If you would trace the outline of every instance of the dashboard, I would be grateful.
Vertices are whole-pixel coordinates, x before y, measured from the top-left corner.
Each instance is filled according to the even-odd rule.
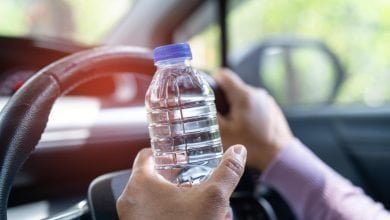
[[[6,71],[0,74],[0,96],[12,96],[35,72],[36,71],[28,70],[17,70],[13,71]]]
[[[45,66],[61,58],[73,53],[83,50],[90,48],[88,47],[77,45],[71,42],[67,42],[49,39],[41,40],[22,38],[0,37],[0,96],[7,97],[11,96],[31,77],[38,71]],[[91,81],[80,86],[71,91],[68,95],[72,96],[81,96],[108,97],[114,94],[116,89],[115,81],[114,77],[106,77]]]

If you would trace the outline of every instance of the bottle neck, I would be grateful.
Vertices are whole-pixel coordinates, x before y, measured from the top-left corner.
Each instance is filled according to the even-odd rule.
[[[163,68],[180,68],[191,67],[191,59],[187,58],[178,58],[174,59],[162,60],[155,63],[158,69]]]

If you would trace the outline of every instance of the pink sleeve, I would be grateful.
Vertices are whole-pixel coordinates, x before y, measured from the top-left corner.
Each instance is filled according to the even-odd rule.
[[[384,209],[382,204],[375,202],[370,198],[359,188],[352,185],[349,181],[338,174],[324,163],[298,140],[294,140],[280,152],[276,159],[272,162],[262,175],[261,180],[264,184],[268,185],[278,191],[288,203],[299,219],[306,220],[327,219],[331,220],[344,219],[365,219],[390,219],[390,213]]]

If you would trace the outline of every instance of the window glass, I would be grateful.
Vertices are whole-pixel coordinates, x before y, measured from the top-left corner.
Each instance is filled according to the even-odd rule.
[[[184,20],[180,26],[176,28],[173,34],[173,42],[187,42],[190,44],[193,56],[192,65],[196,68],[206,71],[208,73],[213,74],[220,65],[220,29],[217,23],[217,18],[216,14],[217,8],[217,1],[204,1],[195,11]]]
[[[193,56],[193,60],[192,62],[193,66],[199,69],[204,70],[211,74],[215,73],[218,68],[220,64],[219,43],[220,32],[219,28],[216,24],[212,24],[207,27],[199,33],[191,37],[188,41],[189,45],[190,44]]]
[[[334,80],[334,75],[327,58],[321,53],[315,50],[307,49],[303,49],[292,51],[290,55],[292,59],[290,64],[285,65],[285,54],[275,49],[271,49],[266,52],[268,55],[263,58],[262,63],[264,64],[262,73],[263,80],[266,87],[270,92],[282,105],[315,104],[326,103],[331,95],[331,85]]]
[[[5,36],[18,36],[47,37],[61,38],[74,41],[85,44],[94,44],[99,43],[120,20],[130,8],[132,1],[128,0],[117,0],[113,1],[107,0],[100,0],[98,1],[90,0],[2,0],[0,6],[0,35]]]
[[[390,79],[390,1],[386,0],[314,0],[310,1],[302,0],[265,0],[259,1],[251,0],[245,1],[231,0],[230,11],[228,15],[229,43],[230,51],[233,55],[238,54],[268,39],[282,36],[291,36],[319,40],[323,42],[338,56],[346,71],[346,77],[337,94],[335,100],[335,104],[361,104],[375,106],[390,103],[390,87],[388,83]],[[325,98],[320,94],[314,94],[316,89],[324,94],[333,88],[333,82],[335,77],[326,73],[320,77],[322,72],[326,72],[327,64],[321,63],[319,56],[309,56],[303,51],[295,54],[293,59],[298,69],[302,69],[296,77],[300,82],[299,86],[304,85],[299,92],[308,94],[304,97],[299,97],[303,103],[313,102]],[[263,76],[265,83],[272,84],[278,100],[286,103],[285,99],[289,99],[285,77],[282,73],[282,62],[273,56],[266,59],[270,60],[266,65],[268,75]],[[279,76],[277,73],[279,67]]]

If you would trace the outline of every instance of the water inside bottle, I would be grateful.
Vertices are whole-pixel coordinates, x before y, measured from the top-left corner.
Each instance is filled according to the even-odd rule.
[[[152,148],[154,149],[154,156],[157,171],[163,176],[170,181],[178,184],[187,183],[196,184],[204,181],[219,163],[222,155],[222,145],[220,137],[216,115],[216,110],[213,96],[201,97],[196,93],[192,96],[186,96],[180,97],[180,106],[175,105],[170,107],[154,108],[148,114],[150,123],[149,128],[151,139]]]

